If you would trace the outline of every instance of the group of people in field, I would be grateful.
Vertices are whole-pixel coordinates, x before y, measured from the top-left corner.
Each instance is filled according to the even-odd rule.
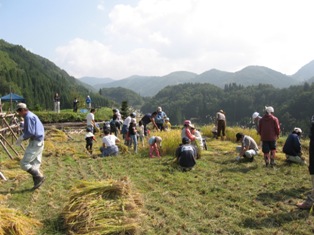
[[[126,146],[133,149],[134,153],[138,153],[138,144],[141,144],[144,148],[144,140],[146,139],[149,146],[149,157],[152,158],[161,156],[160,151],[162,144],[162,138],[159,136],[151,136],[148,124],[150,124],[152,130],[163,131],[169,131],[171,127],[170,119],[160,106],[157,110],[151,113],[147,113],[141,117],[141,118],[137,123],[135,111],[131,113],[123,120],[119,110],[117,109],[113,109],[113,114],[111,120],[103,125],[103,131],[104,135],[102,139],[101,156],[105,157],[118,155],[119,149],[116,144],[123,141]],[[188,170],[193,168],[199,155],[199,151],[198,148],[204,148],[204,140],[201,135],[201,134],[189,120],[185,120],[183,126],[181,133],[181,142],[176,152],[176,159],[183,170]],[[94,115],[96,110],[92,108],[86,117],[87,123],[87,132],[85,136],[86,142],[86,148],[92,155],[93,141],[96,141],[94,134],[96,124]],[[118,134],[122,134],[122,140],[118,139]]]
[[[136,113],[131,113],[123,122],[118,109],[113,110],[112,122],[118,130],[116,132],[112,130],[111,125],[103,127],[104,135],[102,139],[101,156],[113,156],[118,154],[119,150],[116,144],[121,141],[117,136],[122,124],[121,132],[125,143],[129,146],[133,145],[135,154],[137,151],[137,141],[147,137],[149,146],[149,155],[151,158],[155,157],[160,157],[160,149],[163,139],[159,136],[150,136],[147,126],[150,122],[154,128],[159,131],[166,131],[172,127],[165,112],[163,112],[160,106],[155,112],[144,115],[139,122],[139,125],[136,124]],[[23,133],[17,138],[16,145],[20,146],[24,140],[29,140],[27,148],[23,157],[20,163],[22,169],[32,175],[34,184],[33,189],[39,188],[46,179],[40,170],[42,154],[44,147],[44,126],[38,117],[30,111],[25,103],[18,103],[16,109],[17,114],[24,119]],[[266,167],[275,167],[277,140],[280,134],[280,126],[278,118],[274,114],[274,108],[270,106],[265,108],[264,116],[260,116],[258,112],[254,112],[252,116],[257,131],[260,136],[263,155]],[[183,171],[194,169],[200,148],[204,147],[204,143],[202,137],[190,120],[185,120],[181,132],[181,143],[177,148],[175,154],[176,160]],[[302,133],[301,128],[295,127],[289,135],[286,140],[283,147],[283,151],[286,155],[286,160],[290,163],[307,164],[302,154],[302,150],[300,140]],[[254,157],[259,153],[259,147],[253,138],[240,132],[236,134],[236,140],[241,142],[241,146],[236,147],[238,154],[237,161],[244,157],[250,161],[254,161]],[[296,205],[302,209],[309,209],[313,207],[314,201],[314,114],[311,120],[309,151],[309,172],[311,176],[312,190],[305,201]],[[97,141],[94,135],[95,128],[97,128],[94,117],[95,109],[91,108],[90,112],[87,116],[87,132],[85,136],[86,142],[86,149],[92,154],[93,142]],[[226,120],[224,111],[220,110],[218,113],[221,119],[217,119],[217,137],[225,137],[225,132]]]
[[[254,112],[252,116],[257,131],[260,136],[263,155],[266,167],[274,167],[276,164],[275,160],[276,156],[277,140],[280,134],[280,126],[278,118],[274,114],[274,108],[270,106],[265,106],[265,115],[260,116],[258,112]],[[296,126],[288,136],[283,146],[282,150],[286,156],[286,161],[289,163],[295,163],[303,165],[308,165],[303,155],[300,139],[302,134],[302,129]],[[305,201],[297,204],[300,209],[311,209],[314,203],[314,114],[311,119],[309,154],[309,172],[311,176],[312,190]],[[242,133],[237,133],[236,135],[237,141],[241,141],[241,146],[238,146],[236,149],[239,154],[236,159],[238,161],[243,157],[251,161],[253,161],[259,150],[258,146],[253,138]]]

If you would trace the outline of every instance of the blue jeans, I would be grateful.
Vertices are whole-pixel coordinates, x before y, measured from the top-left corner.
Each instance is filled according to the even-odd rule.
[[[134,146],[134,152],[137,153],[137,144],[138,146],[137,139],[137,135],[130,135],[130,138],[131,140],[129,144],[130,148],[133,143]]]
[[[119,151],[118,147],[115,145],[111,145],[113,146],[105,147],[106,148],[102,147],[100,148],[101,154],[102,152],[102,157],[110,156],[114,156],[118,155]]]

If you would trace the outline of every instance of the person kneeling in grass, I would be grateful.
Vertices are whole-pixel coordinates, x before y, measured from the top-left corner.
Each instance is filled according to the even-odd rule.
[[[102,157],[110,156],[114,156],[118,155],[119,151],[118,146],[115,144],[118,142],[120,142],[119,137],[118,139],[115,135],[111,135],[109,129],[105,129],[104,131],[104,135],[105,135],[102,140],[103,141],[103,145],[100,149],[101,153],[102,153]]]
[[[187,137],[183,137],[182,139],[182,143],[176,150],[175,157],[176,155],[176,160],[179,165],[182,169],[184,171],[190,170],[194,167],[196,163],[197,153],[195,146],[191,145],[191,142],[189,138]]]
[[[254,160],[254,156],[258,154],[258,146],[253,138],[242,133],[237,133],[236,136],[237,143],[239,141],[241,141],[241,146],[237,146],[236,149],[236,150],[239,154],[236,159],[238,161],[240,161],[241,157],[242,156],[252,162]]]
[[[306,163],[304,159],[304,157],[302,157],[301,144],[300,139],[302,132],[302,131],[300,128],[296,127],[291,134],[289,134],[283,147],[283,151],[286,155],[286,161],[290,163],[298,163],[302,165],[305,165]]]

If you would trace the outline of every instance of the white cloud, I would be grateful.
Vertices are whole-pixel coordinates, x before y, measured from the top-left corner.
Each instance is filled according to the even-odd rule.
[[[198,73],[214,68],[227,71],[235,71],[250,65],[258,65],[265,66],[283,73],[292,74],[299,68],[313,59],[313,50],[311,45],[314,39],[311,22],[311,9],[312,4],[310,0],[302,0],[297,3],[291,0],[263,1],[240,0],[236,1],[230,0],[141,0],[134,6],[123,4],[116,5],[109,14],[110,23],[106,25],[103,39],[92,41],[85,39],[75,39],[57,49],[58,64],[74,76],[90,76],[122,78],[136,74],[143,75],[163,75],[178,70],[186,70]],[[100,2],[97,9],[103,9],[102,1]]]

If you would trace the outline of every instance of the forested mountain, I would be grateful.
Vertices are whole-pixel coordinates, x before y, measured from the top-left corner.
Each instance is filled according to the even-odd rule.
[[[175,85],[190,82],[198,75],[190,72],[181,71],[177,71],[179,72],[174,72],[164,76],[158,77],[160,76],[139,76],[135,75],[122,80],[118,80],[113,82],[103,84],[99,84],[96,86],[102,88],[121,87],[126,88],[131,90],[144,97],[147,96],[152,96],[162,89],[168,85]]]
[[[91,86],[95,86],[95,88],[99,88],[99,84],[103,84],[111,82],[112,82],[116,81],[110,78],[104,78],[88,77],[82,77],[78,79],[78,80]]]
[[[53,108],[53,98],[55,93],[59,93],[61,97],[61,108],[71,108],[75,97],[80,100],[80,105],[84,105],[86,95],[90,95],[95,106],[108,106],[110,101],[96,93],[92,93],[86,88],[77,82],[75,78],[70,76],[64,71],[48,60],[28,51],[21,46],[9,44],[3,40],[0,40],[0,95],[2,96],[10,93],[11,92],[18,94],[24,97],[29,107],[43,108],[48,110]]]
[[[304,133],[308,133],[309,126],[311,117],[314,113],[314,84],[305,83],[304,85],[294,86],[282,89],[276,88],[271,85],[261,85],[245,87],[241,85],[232,84],[228,85],[223,89],[210,84],[194,84],[193,83],[166,87],[148,101],[142,108],[143,113],[154,111],[160,105],[170,118],[172,124],[182,124],[185,119],[189,119],[198,124],[207,124],[212,123],[217,111],[223,109],[226,113],[228,125],[239,125],[249,127],[252,125],[251,120],[252,113],[256,111],[263,115],[265,106],[273,106],[275,110],[275,115],[279,118],[282,128],[285,132],[289,132],[295,127],[301,127],[304,131]]]
[[[113,87],[122,87],[127,88],[143,96],[153,96],[166,86],[187,83],[208,83],[216,86],[222,88],[226,85],[235,83],[240,85],[247,86],[262,84],[267,84],[272,85],[277,88],[286,88],[292,85],[298,85],[314,76],[314,61],[301,69],[292,77],[262,66],[248,66],[241,70],[233,73],[221,71],[216,69],[212,69],[203,73],[198,75],[190,72],[174,72],[168,75],[160,77],[156,76],[152,77],[138,76],[134,76],[124,79],[103,84],[98,84],[97,87],[104,87],[108,88]]]
[[[314,77],[313,70],[314,72],[314,60],[309,63],[305,65],[293,75],[291,76],[296,80],[302,82],[304,82],[313,77]]]
[[[135,92],[125,88],[118,87],[116,88],[104,88],[100,89],[99,93],[103,96],[109,99],[114,101],[118,104],[121,104],[123,100],[124,101],[128,101],[128,105],[129,105],[136,109],[140,109],[144,103],[144,98],[137,94]]]

